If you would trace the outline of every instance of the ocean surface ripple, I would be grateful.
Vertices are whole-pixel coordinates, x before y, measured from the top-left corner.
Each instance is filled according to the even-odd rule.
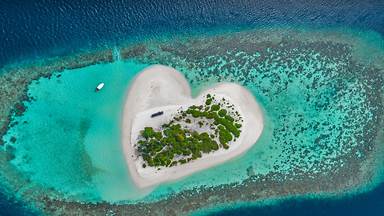
[[[242,0],[238,1],[224,0],[192,1],[184,0],[178,1],[166,0],[152,1],[148,0],[140,1],[130,0],[108,1],[95,0],[90,2],[85,0],[75,1],[55,1],[47,0],[37,1],[5,0],[0,2],[0,20],[2,24],[0,30],[1,50],[6,51],[0,53],[0,65],[27,59],[34,59],[45,56],[65,55],[83,50],[112,45],[128,40],[133,40],[147,36],[155,37],[160,34],[180,32],[184,33],[196,29],[218,27],[236,28],[240,26],[305,25],[316,27],[343,26],[370,29],[384,34],[384,13],[383,15],[384,2],[379,0],[355,1],[342,0],[332,1],[303,0],[297,1],[287,1],[282,4],[279,0],[265,1]]]

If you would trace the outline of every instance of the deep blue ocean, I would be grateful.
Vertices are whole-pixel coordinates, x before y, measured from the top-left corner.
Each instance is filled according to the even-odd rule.
[[[164,34],[176,34],[192,32],[196,30],[264,26],[290,26],[335,27],[343,26],[376,31],[384,35],[384,0],[362,0],[358,1],[346,0],[271,0],[267,1],[255,0],[161,0],[154,1],[146,0],[104,0],[80,0],[76,1],[50,0],[1,0],[0,5],[0,68],[7,64],[53,56],[66,55],[84,50],[90,50],[100,47],[114,46],[129,40],[137,40],[144,37],[154,37]],[[308,200],[294,199],[277,205],[266,207],[245,207],[214,213],[218,215],[370,215],[384,215],[384,183],[374,190],[364,194],[337,200]],[[0,193],[0,215],[28,215],[33,214],[24,208],[22,204]]]
[[[159,35],[163,33],[183,33],[190,32],[196,29],[234,27],[270,26],[274,25],[283,26],[308,26],[315,27],[344,26],[371,29],[384,34],[384,0],[376,0],[271,0],[267,1],[259,0],[151,0],[90,0],[65,1],[61,0],[1,0],[0,5],[0,50],[0,66],[10,62],[52,55],[64,55],[84,49],[88,49],[101,46],[109,46],[127,40],[132,40]]]
[[[248,216],[255,215],[268,215],[279,216],[283,215],[306,216],[341,216],[339,215],[358,216],[362,215],[369,216],[384,215],[384,184],[382,184],[374,190],[367,193],[335,200],[321,199],[293,199],[288,201],[284,201],[275,205],[264,207],[243,207],[225,210],[213,213],[210,215],[221,215],[225,216],[236,215]]]

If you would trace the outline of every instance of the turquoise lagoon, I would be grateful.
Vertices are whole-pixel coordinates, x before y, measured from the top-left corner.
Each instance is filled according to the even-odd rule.
[[[29,93],[35,100],[28,105],[28,112],[18,120],[20,124],[12,129],[7,136],[17,136],[16,147],[16,157],[13,163],[30,177],[32,181],[48,188],[53,188],[63,193],[67,196],[95,200],[104,199],[114,201],[130,198],[131,194],[135,194],[133,184],[130,180],[121,149],[120,140],[120,127],[124,97],[129,83],[138,71],[147,66],[139,64],[117,62],[107,65],[101,64],[62,73],[61,78],[53,75],[51,79],[43,78],[29,85]],[[100,81],[107,84],[103,91],[96,93],[95,88]]]
[[[95,65],[54,74],[51,78],[41,78],[29,85],[28,94],[34,99],[27,105],[28,109],[23,115],[14,119],[19,123],[9,130],[4,140],[15,148],[15,159],[11,162],[35,184],[61,192],[63,197],[81,201],[130,203],[140,201],[154,201],[188,189],[234,184],[240,184],[251,176],[267,174],[271,172],[289,173],[293,169],[315,173],[323,172],[317,165],[318,161],[328,161],[327,165],[332,166],[333,159],[351,150],[357,144],[353,142],[348,146],[344,146],[336,141],[339,135],[347,138],[352,133],[360,133],[364,128],[337,131],[333,133],[331,128],[348,124],[352,129],[362,121],[371,120],[373,113],[363,105],[367,99],[362,81],[354,77],[344,81],[343,89],[336,91],[333,87],[337,81],[338,72],[344,69],[344,62],[331,61],[317,53],[310,53],[304,62],[298,55],[293,66],[289,67],[272,62],[260,62],[259,66],[250,72],[252,81],[247,84],[240,80],[234,81],[245,85],[253,94],[263,109],[265,126],[262,136],[252,148],[242,156],[210,169],[199,172],[180,180],[160,185],[152,191],[142,191],[135,187],[130,178],[124,159],[120,138],[121,130],[120,125],[125,95],[131,81],[142,69],[154,63],[165,63],[158,59],[142,63],[132,60],[123,61],[119,60],[112,63]],[[212,75],[212,79],[195,80],[204,74],[209,75],[219,67],[233,64],[231,59],[245,54],[240,51],[236,53],[226,53],[227,56],[210,56],[200,61],[215,60],[216,65],[196,70],[192,69],[175,57],[169,64],[184,73],[191,84],[192,92],[196,95],[202,89],[219,80],[230,81],[241,70],[223,70],[221,74]],[[383,48],[383,42],[374,33],[372,37],[366,35],[371,43]],[[100,82],[105,82],[106,86],[102,91],[95,93],[94,88]],[[290,77],[286,74],[294,73],[298,66],[302,66],[303,73]],[[328,138],[318,146],[314,141],[325,134]],[[287,142],[298,150],[304,149],[306,153],[287,150]],[[257,53],[252,56],[243,56],[250,62],[260,57]],[[319,110],[318,105],[330,103],[327,109]],[[306,87],[317,83],[316,89],[312,91]],[[332,98],[340,92],[344,93],[337,100]],[[310,127],[318,121],[321,126],[317,128]],[[355,151],[356,157],[361,157],[362,153]],[[17,139],[14,143],[10,142],[13,136]],[[299,132],[300,127],[308,128]],[[311,101],[305,96],[311,95]],[[279,52],[271,55],[279,56]]]
[[[130,178],[124,159],[120,138],[120,128],[123,104],[129,85],[137,73],[149,65],[130,61],[118,61],[108,64],[100,64],[78,69],[65,71],[59,75],[55,74],[50,78],[41,78],[30,85],[27,93],[33,98],[32,102],[27,104],[27,112],[14,120],[20,123],[8,130],[5,140],[16,137],[16,142],[10,145],[15,146],[15,158],[12,163],[30,178],[32,182],[63,193],[64,197],[80,200],[93,201],[127,202],[143,199],[150,200],[159,198],[171,193],[202,186],[214,186],[231,183],[239,183],[248,177],[246,168],[254,164],[254,155],[267,158],[274,155],[268,152],[267,140],[271,138],[271,126],[266,115],[264,132],[257,145],[250,153],[248,157],[239,158],[211,169],[206,170],[176,182],[161,185],[151,193],[136,188]],[[271,166],[263,162],[257,165],[259,173],[267,173]],[[213,83],[209,82],[192,87],[194,94]],[[96,93],[94,89],[100,81],[106,83],[102,91]]]

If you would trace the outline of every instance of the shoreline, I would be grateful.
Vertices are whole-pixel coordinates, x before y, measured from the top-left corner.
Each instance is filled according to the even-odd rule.
[[[123,111],[122,142],[124,153],[132,179],[139,188],[145,188],[155,186],[162,183],[179,179],[220,164],[240,156],[255,144],[262,132],[263,128],[263,119],[261,110],[251,93],[241,86],[236,84],[228,83],[224,83],[218,84],[211,88],[202,91],[198,97],[192,98],[190,94],[190,86],[182,74],[169,67],[158,65],[153,65],[143,70],[134,80],[128,92]],[[207,94],[220,95],[228,96],[233,104],[238,108],[244,120],[243,132],[238,140],[232,144],[228,150],[224,150],[220,149],[188,163],[171,167],[162,168],[161,170],[156,170],[145,168],[140,168],[133,144],[133,137],[137,137],[138,131],[132,132],[137,115],[150,109],[176,105],[191,104],[201,101],[202,96]],[[182,89],[181,94],[176,93],[178,89]],[[146,103],[146,98],[150,101]],[[151,173],[147,170],[155,171]],[[140,121],[138,124],[143,125]],[[252,133],[248,132],[252,129]],[[173,93],[173,95],[169,97]]]

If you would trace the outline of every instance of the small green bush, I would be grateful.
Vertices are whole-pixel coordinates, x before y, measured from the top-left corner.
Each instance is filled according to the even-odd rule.
[[[144,130],[143,130],[141,135],[146,139],[150,138],[156,135],[155,134],[155,133],[152,127],[145,127]]]
[[[220,117],[224,117],[227,113],[227,110],[223,109],[221,109],[218,113],[218,114]]]
[[[208,98],[205,102],[206,105],[211,105],[212,101],[212,98]]]
[[[220,106],[216,104],[213,104],[211,107],[211,111],[218,111],[220,108]]]

